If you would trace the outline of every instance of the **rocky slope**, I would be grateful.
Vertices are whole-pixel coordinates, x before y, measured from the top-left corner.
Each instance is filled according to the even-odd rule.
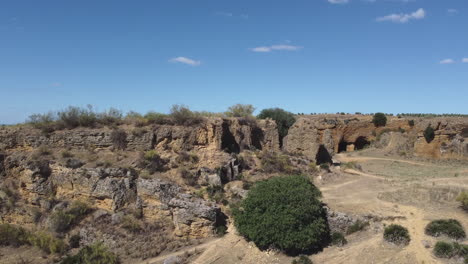
[[[249,150],[275,152],[279,150],[279,141],[276,125],[273,121],[263,120],[228,119],[214,118],[194,126],[158,125],[147,127],[82,128],[58,131],[47,134],[26,125],[15,127],[7,127],[0,130],[0,206],[2,222],[26,227],[31,230],[44,229],[66,239],[79,233],[81,246],[102,240],[110,248],[126,258],[150,257],[197,240],[214,236],[218,227],[225,225],[225,217],[219,204],[208,197],[223,192],[220,186],[238,178],[243,168],[236,154]],[[75,220],[67,218],[76,208],[76,201],[84,202],[89,209]],[[206,189],[213,190],[208,195]],[[134,250],[137,244],[140,250]]]

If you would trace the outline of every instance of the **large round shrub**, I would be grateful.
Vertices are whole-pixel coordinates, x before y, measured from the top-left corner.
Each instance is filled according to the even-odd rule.
[[[321,195],[320,191],[308,180],[302,176],[283,176],[256,183],[249,192],[247,198],[242,201],[239,207],[233,210],[234,216],[235,224],[239,233],[255,243],[259,248],[264,249],[269,247],[273,247],[293,254],[305,251],[311,251],[321,249],[329,240],[329,228],[325,217],[325,213],[319,198]]]
[[[400,245],[405,245],[409,244],[410,240],[410,236],[407,228],[404,227],[400,225],[394,224],[392,224],[385,228],[384,233],[384,239],[389,242]]]
[[[271,108],[267,109],[263,109],[257,117],[257,118],[262,119],[270,118],[274,120],[276,122],[279,135],[280,139],[280,142],[288,133],[289,128],[294,124],[295,120],[294,114],[286,111],[280,108]]]
[[[451,238],[456,239],[461,239],[466,237],[466,235],[462,225],[461,226],[460,222],[454,219],[443,219],[439,220],[435,220],[431,222],[426,226],[425,231],[426,234],[436,237],[443,235],[445,235]]]
[[[374,114],[372,122],[377,127],[385,126],[387,122],[387,118],[384,113],[378,113]]]

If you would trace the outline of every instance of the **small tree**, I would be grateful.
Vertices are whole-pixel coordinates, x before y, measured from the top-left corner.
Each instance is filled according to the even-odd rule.
[[[255,108],[250,104],[236,104],[234,105],[229,107],[227,111],[225,112],[226,116],[231,117],[252,117],[253,113],[255,110]]]
[[[423,133],[427,143],[429,143],[433,141],[435,137],[435,132],[433,128],[429,125],[424,131],[424,133]]]
[[[372,120],[373,124],[377,127],[385,126],[387,122],[387,118],[384,113],[375,113]]]
[[[295,118],[293,113],[289,112],[286,111],[280,108],[270,108],[268,109],[263,109],[257,117],[257,118],[261,119],[265,119],[270,118],[274,120],[276,122],[281,144],[282,140],[288,133],[289,128],[295,123]]]
[[[324,210],[319,199],[321,195],[320,191],[308,180],[302,176],[286,176],[282,177],[276,177],[265,181],[259,182],[250,190],[246,199],[242,201],[239,207],[233,210],[234,218],[236,227],[240,234],[253,241],[259,248],[264,249],[271,247],[286,251],[288,253],[297,253],[305,251],[322,249],[329,241],[329,230],[326,219]]]

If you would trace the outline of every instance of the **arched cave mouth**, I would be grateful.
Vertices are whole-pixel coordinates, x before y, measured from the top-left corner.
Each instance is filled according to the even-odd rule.
[[[342,140],[342,142],[341,140],[338,146],[338,153],[345,152],[347,151],[347,147],[348,143]]]
[[[332,163],[332,158],[328,151],[325,147],[324,145],[320,145],[316,156],[316,164],[318,165],[326,163]]]
[[[221,125],[223,130],[221,141],[221,149],[226,151],[229,153],[239,153],[240,151],[240,146],[239,146],[229,128],[229,124],[225,122]]]
[[[367,139],[366,137],[361,136],[357,138],[354,145],[355,145],[355,150],[359,150],[363,149],[369,145],[370,143]]]

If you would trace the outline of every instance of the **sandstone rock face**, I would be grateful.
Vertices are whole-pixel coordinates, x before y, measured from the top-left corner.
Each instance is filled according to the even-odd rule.
[[[221,213],[220,208],[203,200],[181,192],[181,188],[175,185],[161,180],[155,179],[147,180],[143,179],[139,179],[137,186],[140,195],[142,196],[144,211],[152,211],[165,210],[169,212],[176,228],[176,234],[181,236],[192,237],[205,237],[213,233],[213,228],[217,220]]]
[[[468,159],[468,119],[447,117],[433,118],[423,118],[415,119],[416,126],[410,127],[408,121],[413,118],[405,118],[389,117],[386,127],[375,127],[372,121],[372,116],[352,116],[330,115],[321,115],[319,116],[301,116],[290,129],[283,143],[283,150],[288,152],[302,154],[311,159],[317,159],[318,154],[324,150],[331,155],[343,151],[353,151],[361,149],[375,140],[379,137],[379,148],[389,148],[394,153],[403,153],[432,158],[445,158]],[[436,131],[436,138],[428,144],[423,137],[423,131],[430,124]],[[404,137],[395,134],[403,135],[398,131],[406,131]],[[386,131],[393,131],[393,135],[386,135]],[[380,134],[386,139],[380,138]]]
[[[49,210],[53,206],[48,199],[50,193],[55,193],[55,198],[60,201],[86,200],[91,202],[93,207],[100,212],[114,212],[116,216],[123,210],[129,209],[142,211],[147,220],[165,220],[172,221],[175,228],[176,235],[192,238],[201,238],[211,236],[214,228],[222,214],[220,208],[214,204],[188,194],[178,185],[161,179],[145,179],[139,178],[137,173],[133,169],[119,168],[87,168],[71,169],[44,162],[26,164],[21,172],[18,180],[23,187],[22,198],[28,200],[32,204],[39,205],[44,209]],[[53,208],[58,208],[59,204]]]
[[[468,159],[468,122],[463,118],[452,118],[448,119],[444,118],[436,118],[428,120],[424,120],[417,125],[418,130],[417,137],[414,147],[415,155],[423,157],[440,159],[441,158]],[[428,143],[424,137],[423,132],[429,124],[435,131],[435,139]]]
[[[134,134],[134,128],[122,127],[126,135],[126,150],[147,150],[155,148],[167,150],[188,150],[200,148],[209,148],[215,150],[227,150],[231,152],[238,152],[245,149],[261,149],[274,151],[279,149],[279,137],[275,122],[271,120],[246,120],[239,118],[210,118],[198,125],[192,126],[158,125],[141,129]],[[47,135],[42,134],[39,130],[26,126],[16,128],[0,129],[0,149],[10,149],[20,147],[37,147],[43,145],[50,147],[63,148],[69,147],[74,148],[86,147],[99,148],[108,148],[114,146],[111,134],[112,130],[108,128],[93,129],[89,128],[78,128],[71,130],[56,131]]]

